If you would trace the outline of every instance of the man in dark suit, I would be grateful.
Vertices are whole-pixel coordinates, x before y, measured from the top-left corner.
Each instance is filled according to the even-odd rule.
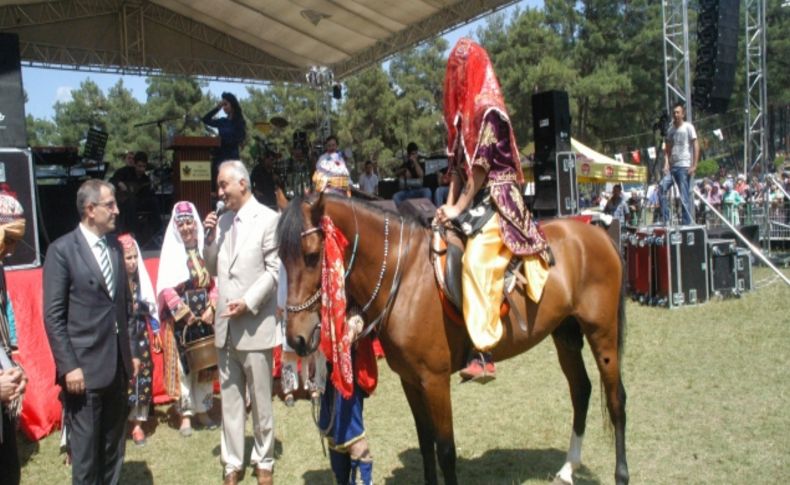
[[[52,243],[47,252],[44,268],[44,305],[45,325],[56,366],[57,381],[65,390],[63,399],[65,418],[72,458],[72,484],[114,484],[119,481],[125,448],[125,425],[128,412],[127,384],[140,360],[133,358],[127,330],[127,322],[131,302],[123,258],[123,253],[114,237],[106,237],[114,229],[118,210],[112,185],[101,180],[87,180],[77,192],[77,205],[81,220],[77,228]]]

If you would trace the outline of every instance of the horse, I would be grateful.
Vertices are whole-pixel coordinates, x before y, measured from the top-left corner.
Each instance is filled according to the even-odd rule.
[[[399,376],[416,425],[426,484],[438,484],[436,467],[437,459],[446,484],[457,484],[456,460],[450,392],[450,375],[462,368],[472,345],[465,327],[454,322],[449,308],[443,306],[430,261],[430,229],[415,220],[353,198],[322,194],[304,199],[295,198],[282,214],[278,226],[279,252],[288,275],[286,341],[301,357],[316,351],[320,342],[321,272],[324,240],[319,221],[327,215],[349,241],[345,254],[347,298],[365,307],[366,332],[376,331],[389,366]],[[581,351],[586,337],[599,370],[610,419],[614,429],[616,455],[615,480],[618,485],[627,485],[629,478],[625,447],[626,393],[620,376],[625,325],[622,258],[607,234],[600,228],[570,219],[556,219],[541,224],[556,262],[551,267],[540,302],[534,304],[518,286],[512,302],[519,308],[502,317],[503,336],[492,352],[497,362],[527,351],[551,334],[562,370],[568,382],[573,408],[571,439],[565,462],[555,480],[573,484],[573,472],[581,465],[581,450],[591,390]]]

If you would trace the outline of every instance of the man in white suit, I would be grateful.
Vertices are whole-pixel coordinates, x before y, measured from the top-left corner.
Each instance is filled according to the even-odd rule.
[[[216,213],[209,213],[204,223],[207,233],[204,254],[209,271],[218,277],[219,294],[215,324],[215,344],[218,350],[222,405],[221,459],[224,465],[224,484],[236,484],[243,476],[245,417],[245,391],[249,385],[252,411],[254,442],[251,459],[259,484],[271,484],[274,459],[274,439],[272,405],[272,349],[280,344],[280,331],[275,327],[276,294],[279,265],[275,235],[278,218],[277,213],[262,205],[252,196],[249,173],[241,161],[227,161],[220,166],[217,180],[219,198],[224,201],[227,211],[218,218]]]

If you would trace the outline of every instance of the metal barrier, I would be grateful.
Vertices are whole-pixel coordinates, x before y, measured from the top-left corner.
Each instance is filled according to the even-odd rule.
[[[739,225],[758,225],[760,229],[760,241],[770,238],[771,241],[790,241],[790,203],[784,200],[784,203],[774,203],[768,210],[768,221],[770,228],[770,234],[766,234],[766,207],[761,203],[746,203],[737,208]],[[705,207],[700,207],[697,211],[697,222],[705,225],[709,228],[723,227],[723,222],[710,210]],[[730,217],[729,222],[733,222],[734,217]]]

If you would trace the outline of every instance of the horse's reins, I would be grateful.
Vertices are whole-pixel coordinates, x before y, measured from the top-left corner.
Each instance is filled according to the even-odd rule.
[[[401,216],[401,223],[400,240],[398,250],[398,257],[394,276],[389,295],[382,311],[355,339],[356,341],[370,334],[373,330],[378,328],[386,319],[390,312],[399,289],[401,278],[404,272],[401,263],[402,257],[406,257],[410,251],[411,242],[414,225],[414,221],[410,225],[409,235],[407,238],[407,245],[405,251],[402,250],[403,234],[403,219]]]
[[[349,261],[349,264],[343,277],[347,279],[350,274],[355,262],[360,237],[359,236],[358,223],[355,208],[352,202],[352,211],[354,215],[355,227],[355,232],[354,243],[352,249],[352,254]],[[321,288],[320,284],[315,293],[308,298],[304,303],[292,306],[286,305],[286,311],[297,313],[305,310],[313,306],[321,297]],[[322,229],[318,225],[305,230],[300,233],[300,237],[303,238],[314,233],[321,233]]]
[[[390,311],[398,292],[403,272],[401,265],[401,261],[410,251],[414,223],[410,224],[405,252],[403,248],[403,242],[404,222],[401,216],[400,221],[400,230],[397,262],[390,292],[384,307],[378,316],[368,324],[366,329],[356,337],[355,341],[367,336],[383,322]],[[378,297],[388,265],[389,247],[389,219],[387,215],[384,222],[384,253],[378,279],[370,298],[362,308],[361,313],[365,313]],[[307,310],[316,304],[321,296],[322,287],[319,285],[315,292],[304,302],[298,305],[286,306],[286,310],[290,313],[296,313]],[[347,280],[353,268],[357,253],[359,237],[358,224],[353,201],[351,204],[355,219],[356,231],[352,253],[349,264],[344,276]],[[301,231],[302,238],[312,234],[323,232],[318,225]],[[319,321],[316,325],[320,325]]]

